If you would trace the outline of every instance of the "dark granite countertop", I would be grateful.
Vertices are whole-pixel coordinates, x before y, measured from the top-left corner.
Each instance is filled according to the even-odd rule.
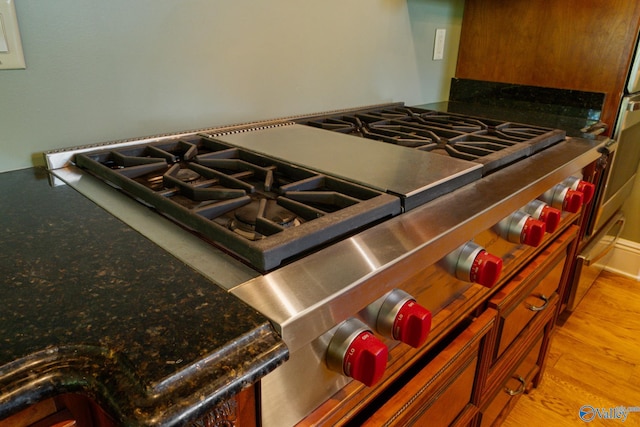
[[[286,360],[288,351],[267,320],[261,315],[152,243],[69,187],[51,187],[45,170],[27,169],[0,174],[0,211],[2,219],[0,245],[0,280],[2,299],[0,309],[0,419],[47,397],[69,392],[81,393],[93,399],[123,425],[182,425],[205,414],[210,408],[255,382]]]
[[[568,136],[593,138],[593,135],[585,134],[583,130],[599,123],[600,116],[605,94],[597,93],[490,82],[452,78],[449,101],[419,105],[418,107],[434,110],[527,124],[564,130]]]
[[[417,105],[417,107],[438,111],[461,114],[472,116],[525,124],[534,125],[542,127],[564,130],[568,136],[592,138],[581,130],[598,122],[596,120],[585,117],[562,116],[557,114],[541,111],[528,109],[524,107],[510,108],[508,102],[505,102],[504,106],[497,106],[461,101],[444,101],[442,102]]]

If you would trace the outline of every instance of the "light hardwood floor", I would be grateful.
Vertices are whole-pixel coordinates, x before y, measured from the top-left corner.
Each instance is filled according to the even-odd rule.
[[[546,370],[539,388],[526,395],[522,396],[504,423],[504,427],[539,426],[574,426],[578,425],[599,426],[640,426],[640,412],[630,412],[624,423],[619,419],[602,419],[597,416],[587,424],[579,418],[579,410],[585,404],[595,408],[640,407],[640,282],[610,273],[603,272],[578,307],[562,326],[557,327],[552,342]]]

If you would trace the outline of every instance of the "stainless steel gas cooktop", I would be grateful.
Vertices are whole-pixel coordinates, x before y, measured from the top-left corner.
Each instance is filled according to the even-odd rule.
[[[172,135],[148,141],[130,142],[78,152],[73,160],[77,165],[169,218],[260,272],[271,270],[392,217],[415,208],[477,180],[490,173],[562,140],[565,133],[555,130],[442,113],[393,104],[382,107],[352,110],[336,115],[327,114],[257,125]]]

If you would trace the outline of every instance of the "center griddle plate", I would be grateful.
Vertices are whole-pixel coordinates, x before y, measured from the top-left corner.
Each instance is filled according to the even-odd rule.
[[[301,125],[293,125],[222,135],[212,135],[215,139],[262,154],[376,189],[401,196],[405,210],[409,210],[478,179],[482,177],[482,166],[469,161],[452,158],[377,141],[366,140],[356,137]]]

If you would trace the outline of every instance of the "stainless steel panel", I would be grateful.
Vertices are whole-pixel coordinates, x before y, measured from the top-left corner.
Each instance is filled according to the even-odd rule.
[[[617,144],[606,183],[601,203],[596,210],[596,220],[594,229],[595,233],[607,222],[615,212],[621,208],[624,202],[632,192],[633,185],[640,161],[640,110],[634,110],[634,106],[640,104],[640,95],[631,95],[623,98],[619,115],[614,133]]]
[[[567,310],[573,312],[599,275],[606,266],[620,234],[624,228],[625,218],[622,212],[618,212],[610,221],[591,241],[577,257],[575,269],[572,284],[567,302]]]
[[[594,229],[596,233],[603,228],[606,223],[610,221],[613,216],[622,206],[633,190],[635,178],[635,174],[630,177],[630,178],[617,192],[608,196],[608,199],[603,200],[597,212],[597,220]]]
[[[284,127],[265,129],[215,136],[219,140],[324,173],[342,178],[384,191],[395,193],[411,199],[416,198],[418,202],[409,202],[413,207],[439,196],[481,177],[481,165],[458,159],[377,141],[365,139],[301,125],[294,125]]]
[[[308,343],[385,293],[407,281],[417,271],[404,268],[402,262],[409,257],[419,265],[429,266],[436,263],[447,254],[481,231],[486,230],[557,183],[576,173],[600,156],[596,148],[605,142],[570,138],[564,142],[406,213],[265,275],[256,278],[231,289],[233,293],[272,320],[292,353]],[[376,280],[377,273],[393,268],[393,279],[385,282]],[[365,282],[368,286],[357,286]]]
[[[632,62],[627,82],[627,93],[632,93],[640,91],[640,47],[636,45],[636,50]]]
[[[332,335],[328,333],[291,355],[288,361],[277,369],[262,378],[261,383],[262,392],[261,399],[261,410],[262,426],[267,427],[293,426],[315,409],[320,403],[325,401],[351,381],[351,379],[328,369],[325,362],[325,353]]]
[[[324,402],[352,380],[327,368],[325,357],[326,351],[335,329],[333,328],[309,344],[290,354],[290,359],[283,365],[266,376],[262,380],[262,422],[265,427],[274,427],[294,425],[316,408],[319,402]],[[474,285],[451,278],[449,274],[441,265],[436,264],[426,267],[422,276],[424,281],[413,281],[403,285],[404,290],[416,298],[418,303],[430,310],[434,316],[450,303],[455,298]],[[366,308],[355,316],[371,327],[377,321]],[[380,339],[391,349],[398,345],[405,345],[384,337],[377,332],[376,336]],[[383,302],[378,300],[374,305],[379,305]],[[295,404],[291,403],[295,398]]]

